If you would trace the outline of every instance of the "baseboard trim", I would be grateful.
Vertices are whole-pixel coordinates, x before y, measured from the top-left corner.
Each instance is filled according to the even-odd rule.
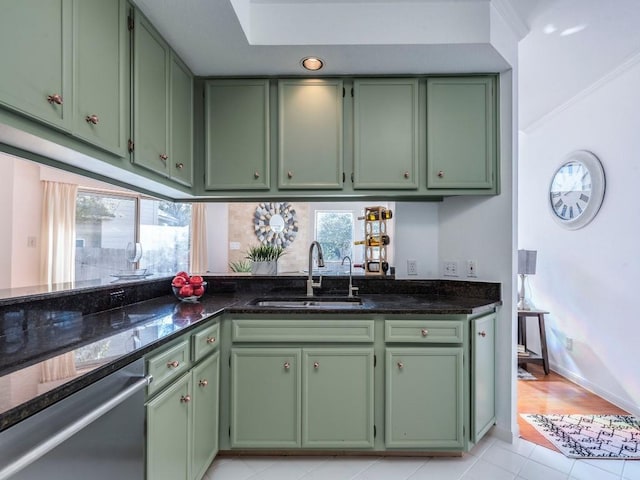
[[[619,397],[578,375],[561,366],[555,365],[550,365],[551,370],[557,373],[583,388],[601,397],[611,403],[635,416],[640,416],[640,406]]]

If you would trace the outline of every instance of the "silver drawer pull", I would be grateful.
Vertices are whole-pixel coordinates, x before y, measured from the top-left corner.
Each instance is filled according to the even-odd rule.
[[[397,365],[399,369],[403,369],[404,366],[403,362],[398,362]]]
[[[168,368],[177,368],[180,364],[179,362],[174,360],[175,361],[168,362],[167,365]]]
[[[426,337],[428,334],[429,333],[427,329],[423,328],[422,330],[421,328],[421,335],[424,337]]]

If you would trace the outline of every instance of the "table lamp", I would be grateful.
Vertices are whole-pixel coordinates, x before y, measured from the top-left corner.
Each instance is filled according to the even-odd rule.
[[[531,302],[527,297],[526,286],[526,276],[536,274],[536,267],[537,251],[520,249],[518,252],[518,273],[521,280],[520,291],[519,289],[517,309],[520,310],[530,310],[534,307]]]

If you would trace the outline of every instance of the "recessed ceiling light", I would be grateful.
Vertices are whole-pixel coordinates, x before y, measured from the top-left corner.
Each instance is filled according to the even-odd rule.
[[[324,61],[317,57],[306,57],[301,60],[301,65],[306,69],[310,71],[317,71],[324,67]]]

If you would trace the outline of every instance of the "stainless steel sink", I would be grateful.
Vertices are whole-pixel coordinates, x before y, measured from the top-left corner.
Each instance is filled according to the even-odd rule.
[[[362,299],[355,297],[351,298],[347,297],[311,297],[289,298],[268,298],[257,298],[248,303],[254,306],[276,308],[314,308],[318,309],[327,308],[352,308],[362,306]]]

